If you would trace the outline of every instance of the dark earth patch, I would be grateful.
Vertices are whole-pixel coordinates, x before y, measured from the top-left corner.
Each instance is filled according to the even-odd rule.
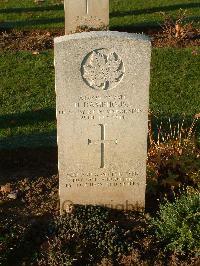
[[[0,150],[0,181],[1,186],[3,183],[18,180],[19,178],[23,178],[28,177],[32,178],[40,176],[44,176],[48,177],[57,174],[58,170],[57,169],[57,148],[46,148],[38,148],[34,149],[28,148],[23,148],[15,150]]]
[[[41,30],[19,31],[15,30],[5,31],[0,31],[0,51],[10,51],[8,50],[15,51],[26,50],[34,52],[38,52],[44,50],[53,49],[53,38],[64,35],[64,29],[60,29],[58,30]],[[200,29],[192,29],[187,33],[183,36],[174,37],[170,35],[161,29],[155,30],[147,30],[145,33],[151,37],[152,43],[154,47],[175,47],[179,48],[195,46],[200,46]],[[89,29],[84,29],[84,31],[89,31]],[[78,32],[82,31],[79,28]]]

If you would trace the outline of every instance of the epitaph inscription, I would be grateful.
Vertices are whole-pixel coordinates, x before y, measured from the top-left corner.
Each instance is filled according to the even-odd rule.
[[[118,205],[131,209],[143,209],[145,201],[148,118],[148,108],[150,72],[150,59],[151,47],[148,38],[142,35],[113,32],[88,32],[61,37],[55,39],[55,58],[56,80],[57,114],[58,148],[59,166],[59,190],[61,205],[61,212],[67,211],[66,202],[71,202],[75,204],[88,204],[109,206],[116,209]]]

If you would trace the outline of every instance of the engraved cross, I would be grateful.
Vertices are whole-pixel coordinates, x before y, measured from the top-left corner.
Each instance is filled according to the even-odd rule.
[[[86,13],[88,16],[89,12],[89,0],[85,0],[86,2]]]
[[[93,141],[89,139],[88,140],[88,145],[99,145],[100,143],[101,147],[101,161],[100,168],[104,168],[105,166],[105,148],[106,144],[115,143],[113,144],[118,144],[118,140],[117,139],[113,140],[106,140],[105,133],[105,125],[101,124],[98,125],[101,127],[101,138],[102,139]]]

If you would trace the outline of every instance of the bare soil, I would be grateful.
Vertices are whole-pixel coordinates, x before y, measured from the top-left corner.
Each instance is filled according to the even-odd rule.
[[[28,177],[32,178],[36,177],[41,176],[49,177],[57,174],[58,170],[57,169],[57,148],[53,148],[47,147],[49,148],[39,148],[35,149],[27,148],[23,148],[15,150],[0,150],[0,186],[8,182],[12,181],[16,179]]]
[[[49,49],[53,49],[53,38],[64,35],[64,29],[58,29],[56,30],[50,30],[52,31],[45,30],[41,30],[19,31],[15,30],[5,31],[0,31],[0,51],[18,51],[25,50],[34,52],[38,52]],[[149,30],[145,33],[152,39],[152,43],[154,47],[174,47],[181,48],[195,46],[200,46],[200,30],[195,30],[183,38],[177,38],[167,35],[169,34],[164,33],[162,29],[158,30]]]
[[[0,223],[0,265],[1,263],[1,257],[6,256],[8,259],[6,265],[38,265],[32,256],[33,250],[40,253],[45,247],[47,241],[45,235],[50,223],[59,213],[58,187],[57,152],[57,148],[48,148],[26,149],[21,149],[9,151],[5,150],[0,152],[0,214],[1,218]],[[119,221],[120,223],[130,227],[133,232],[132,236],[135,241],[134,251],[130,255],[122,257],[118,265],[122,265],[126,266],[130,265],[183,265],[181,266],[198,265],[200,261],[194,257],[181,257],[174,254],[165,254],[161,245],[159,244],[154,236],[148,234],[146,230],[148,214],[140,215],[136,214],[130,217],[125,213],[113,213],[112,219]],[[147,212],[155,213],[157,208],[157,199],[151,194],[147,194]],[[115,265],[105,258],[99,265]],[[16,193],[17,197],[16,199],[9,198],[10,193]],[[80,261],[76,265],[86,265]]]

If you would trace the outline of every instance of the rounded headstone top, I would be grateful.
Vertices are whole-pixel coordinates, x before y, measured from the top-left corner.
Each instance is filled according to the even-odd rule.
[[[93,38],[112,37],[110,38],[125,39],[130,40],[141,41],[146,42],[150,44],[150,38],[147,36],[143,34],[132,33],[113,31],[93,31],[89,32],[85,32],[72,34],[58,37],[54,38],[54,43],[58,43],[65,42],[71,40]]]

